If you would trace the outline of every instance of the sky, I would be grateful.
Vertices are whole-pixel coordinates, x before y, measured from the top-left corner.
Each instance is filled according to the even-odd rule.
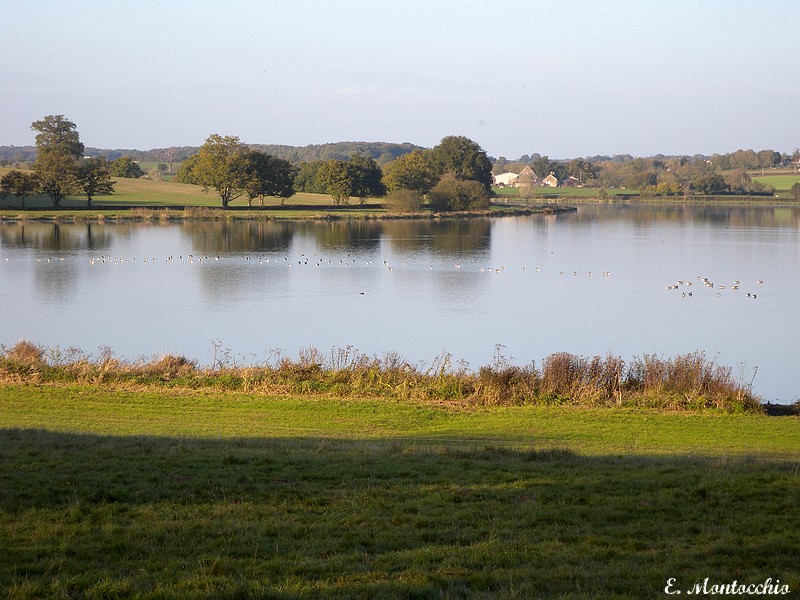
[[[272,0],[114,1],[0,0],[0,145],[33,145],[31,123],[49,114],[62,114],[75,123],[84,144],[89,147],[140,149],[200,145],[212,133],[238,136],[244,143],[302,145],[344,141],[409,142],[431,148],[447,135],[464,135],[479,143],[491,156],[512,159],[535,152],[555,159],[599,155],[708,154],[767,148],[790,153],[800,146],[800,1],[772,0],[762,3],[739,0],[572,0],[568,2],[441,0]]]

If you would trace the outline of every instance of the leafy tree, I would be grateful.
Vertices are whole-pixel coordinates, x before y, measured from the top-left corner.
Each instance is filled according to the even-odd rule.
[[[566,168],[566,172],[567,176],[572,176],[578,179],[579,183],[584,183],[597,177],[597,171],[596,167],[587,161],[580,159],[575,159],[567,163]]]
[[[431,150],[431,160],[440,176],[450,172],[458,179],[479,181],[489,192],[492,182],[492,165],[485,151],[475,142],[464,136],[447,136],[436,147]]]
[[[356,156],[352,156],[349,162],[348,168],[350,171],[352,179],[351,195],[358,197],[363,205],[367,197],[381,197],[385,195],[386,189],[382,181],[382,172],[375,159]]]
[[[206,191],[211,188],[216,190],[222,202],[223,208],[227,208],[229,203],[243,194],[245,186],[245,163],[244,159],[245,147],[237,136],[221,136],[217,134],[213,134],[208,137],[198,153],[198,157],[192,169],[193,177]]]
[[[38,152],[47,151],[61,151],[76,159],[82,157],[84,150],[84,145],[80,142],[79,135],[75,123],[68,120],[62,115],[50,115],[32,123],[31,129],[37,132],[35,141]]]
[[[41,190],[49,195],[55,207],[59,207],[62,199],[76,189],[76,173],[78,162],[83,154],[84,146],[80,141],[78,132],[74,123],[68,120],[62,115],[49,115],[38,121],[32,122],[31,129],[37,132],[35,139],[37,148],[37,157],[33,167],[38,177]]]
[[[352,193],[353,189],[353,172],[349,167],[349,161],[329,160],[322,165],[319,171],[318,176],[325,186],[326,192],[332,197],[334,204],[347,204]]]
[[[640,190],[643,196],[657,195],[662,196],[675,196],[683,193],[683,187],[677,182],[660,182],[656,185],[652,185],[646,186]]]
[[[273,157],[265,153],[257,151],[248,151],[244,156],[245,189],[248,199],[248,205],[251,205],[254,198],[258,197],[260,206],[263,206],[264,198],[270,196],[281,198],[281,204],[295,193],[294,182],[297,170],[289,161]]]
[[[795,201],[800,201],[800,183],[794,183],[791,188],[791,192],[792,196]]]
[[[708,195],[723,193],[728,189],[722,176],[713,172],[705,172],[697,175],[691,179],[692,188],[701,194]]]
[[[37,191],[39,186],[38,177],[34,174],[17,170],[13,170],[4,175],[0,181],[0,190],[4,194],[11,194],[20,199],[22,208],[25,208],[25,198],[33,196]]]
[[[320,174],[325,161],[303,162],[300,166],[295,177],[294,186],[297,191],[322,194],[326,194],[325,185]]]
[[[321,164],[317,173],[316,178],[324,187],[325,192],[331,196],[335,204],[347,204],[352,196],[358,197],[363,203],[368,196],[384,196],[385,188],[382,182],[382,173],[374,159],[354,156],[347,161],[330,160]]]
[[[539,156],[533,160],[531,167],[537,175],[542,178],[547,177],[551,172],[559,181],[566,179],[571,174],[568,169],[566,164],[555,161],[551,161],[548,156]]]
[[[198,154],[194,154],[182,161],[175,175],[174,181],[178,183],[191,184],[198,184],[193,171],[198,159]]]
[[[76,171],[76,180],[78,188],[87,196],[87,206],[91,206],[92,198],[97,195],[106,195],[114,193],[114,183],[111,179],[111,175],[108,162],[104,157],[82,159]]]
[[[430,205],[432,209],[446,212],[487,209],[490,205],[489,192],[481,182],[474,180],[461,180],[453,173],[447,173],[428,194]]]
[[[437,171],[431,160],[430,151],[416,150],[410,153],[399,157],[385,167],[382,180],[386,188],[390,191],[394,191],[403,189],[412,190],[424,194],[435,186],[439,178]]]
[[[136,160],[135,162],[132,157],[126,155],[118,158],[112,161],[109,166],[110,174],[115,177],[126,178],[139,178],[144,176],[144,172]]]
[[[736,169],[726,174],[724,178],[725,183],[729,191],[736,194],[745,194],[752,190],[753,181],[749,174],[743,169]]]
[[[781,160],[780,153],[770,149],[760,150],[757,154],[758,160],[758,166],[762,168],[774,166],[780,164]]]

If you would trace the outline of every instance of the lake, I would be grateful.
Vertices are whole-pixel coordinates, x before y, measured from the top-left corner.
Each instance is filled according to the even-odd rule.
[[[0,341],[7,346],[25,338],[51,348],[79,347],[94,356],[106,346],[127,360],[174,352],[208,364],[223,355],[239,364],[255,364],[272,359],[279,352],[293,358],[310,346],[324,352],[349,346],[372,356],[396,351],[411,363],[428,365],[445,353],[474,371],[500,357],[516,364],[538,363],[551,353],[565,351],[586,356],[616,354],[627,360],[649,353],[667,357],[699,351],[732,370],[765,400],[787,403],[800,398],[800,380],[793,377],[800,348],[800,209],[789,207],[585,205],[574,214],[443,220],[364,220],[286,223],[273,221],[145,223],[8,223],[0,225],[0,291],[3,309]]]

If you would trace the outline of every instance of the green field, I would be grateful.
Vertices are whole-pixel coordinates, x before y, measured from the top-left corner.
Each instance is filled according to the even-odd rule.
[[[219,210],[215,218],[267,218],[284,219],[313,218],[323,215],[377,216],[385,213],[380,200],[369,199],[365,205],[360,205],[357,199],[351,199],[350,205],[335,205],[329,195],[298,193],[283,202],[277,198],[266,198],[263,210],[255,200],[252,209],[248,209],[246,196],[231,202],[230,209],[223,216],[221,202],[214,191],[204,192],[201,186],[163,181],[120,178],[116,180],[115,194],[95,197],[91,209],[86,210],[86,197],[69,197],[63,200],[60,208],[55,210],[49,197],[42,195],[25,199],[25,208],[33,210],[20,212],[21,202],[16,198],[10,197],[0,201],[0,217],[15,219],[21,215],[27,218],[57,218],[61,219],[102,217],[107,218],[178,218],[184,214],[179,211],[186,207],[200,207]],[[149,215],[142,213],[132,215],[130,211],[132,207],[148,209],[159,212]],[[0,177],[11,169],[0,168]],[[201,216],[194,212],[194,219]]]
[[[796,183],[800,183],[800,174],[797,173],[793,174],[767,175],[751,175],[752,179],[766,185],[774,187],[779,196],[785,198],[791,197],[790,192],[792,186]]]
[[[584,188],[562,187],[555,188],[545,187],[536,187],[531,189],[512,187],[496,187],[492,190],[501,198],[524,198],[534,202],[550,199],[561,199],[565,198],[574,199],[594,199],[602,197],[604,193],[606,198],[623,197],[628,198],[639,195],[638,190],[616,189],[607,189],[603,192],[597,188]]]
[[[800,590],[796,559],[800,545],[800,418],[532,406],[481,408],[395,400],[308,398],[197,390],[71,385],[5,384],[0,391],[0,588],[8,598],[658,598],[670,579],[687,591],[697,582],[759,584],[770,578]]]

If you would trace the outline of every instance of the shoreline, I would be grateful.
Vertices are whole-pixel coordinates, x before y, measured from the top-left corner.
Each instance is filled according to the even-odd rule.
[[[542,204],[533,206],[499,205],[493,210],[454,212],[385,213],[376,208],[372,210],[359,207],[325,210],[305,205],[266,208],[234,207],[229,208],[189,206],[163,206],[155,207],[133,206],[123,208],[100,205],[89,207],[58,209],[48,208],[35,208],[16,211],[9,209],[0,209],[0,223],[37,222],[48,222],[61,223],[94,221],[99,222],[206,221],[245,220],[284,220],[288,221],[331,220],[427,220],[521,216],[540,214],[548,215],[576,212],[578,207],[560,204]]]

